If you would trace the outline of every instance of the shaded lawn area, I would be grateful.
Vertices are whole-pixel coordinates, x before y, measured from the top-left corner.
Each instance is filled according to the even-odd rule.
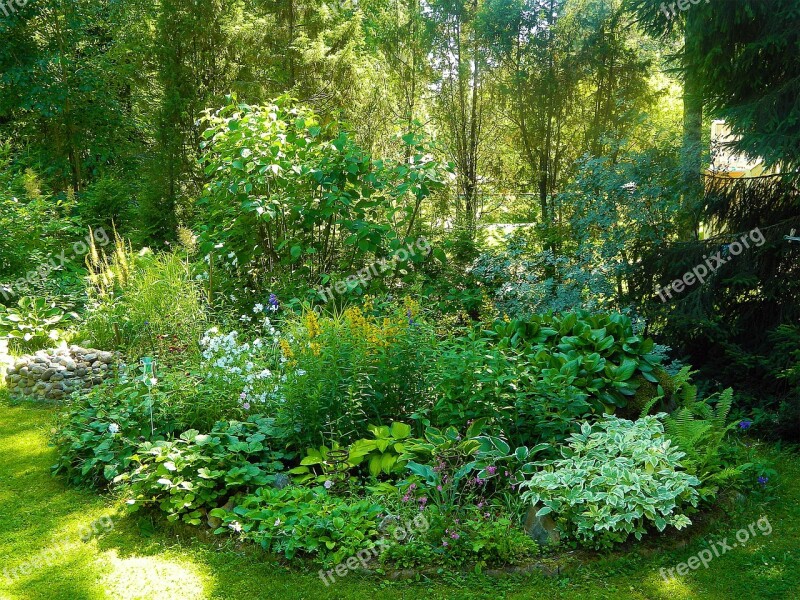
[[[350,574],[326,588],[315,571],[278,566],[255,547],[243,551],[182,536],[160,521],[150,528],[145,518],[126,515],[117,502],[85,490],[72,489],[50,476],[49,469],[55,453],[47,444],[53,409],[25,406],[8,407],[0,404],[0,557],[0,596],[3,600],[118,599],[258,599],[281,600],[348,598],[357,600],[497,598],[526,599],[721,599],[744,598],[785,599],[800,598],[800,458],[795,454],[775,455],[780,481],[776,499],[765,505],[749,500],[693,537],[687,546],[675,547],[675,539],[653,538],[633,551],[615,553],[576,568],[558,578],[535,574],[502,580],[446,573],[437,581],[391,582]],[[698,570],[668,584],[660,577],[658,569],[675,567],[706,547],[702,541],[727,537],[730,545],[737,531],[764,515],[774,530],[766,537],[759,533],[743,547],[733,548]],[[79,538],[91,523],[104,523],[110,515],[114,528],[85,542]],[[3,573],[27,562],[32,567],[11,582]],[[660,543],[673,549],[660,551]]]

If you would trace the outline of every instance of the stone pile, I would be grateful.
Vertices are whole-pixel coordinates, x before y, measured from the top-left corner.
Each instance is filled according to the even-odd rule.
[[[73,345],[47,350],[40,350],[33,354],[20,357],[15,360],[14,364],[9,366],[6,375],[6,384],[11,397],[57,400],[69,395],[72,391],[89,388],[102,382],[113,374],[115,367],[115,357],[113,353]]]

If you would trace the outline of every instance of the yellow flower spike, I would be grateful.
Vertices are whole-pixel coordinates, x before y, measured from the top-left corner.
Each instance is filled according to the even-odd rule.
[[[314,311],[308,311],[304,317],[304,322],[310,339],[317,337],[321,333],[321,329],[317,315]]]
[[[279,345],[281,349],[283,356],[288,359],[293,357],[294,354],[288,341],[282,338],[279,342]]]

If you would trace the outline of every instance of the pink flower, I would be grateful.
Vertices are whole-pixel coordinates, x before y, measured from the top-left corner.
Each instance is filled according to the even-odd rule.
[[[402,498],[403,503],[404,502],[408,502],[410,499],[410,498],[409,494],[405,494]]]
[[[436,489],[441,492],[443,488],[442,489],[442,485],[437,485]]]
[[[495,466],[488,466],[486,470],[490,475],[494,475],[496,473],[497,469],[497,467]]]
[[[454,532],[452,532],[450,537],[455,540],[459,539],[460,537],[458,533]]]
[[[442,542],[442,546],[444,547],[448,547],[448,545],[449,545],[447,541],[446,540]]]
[[[428,500],[427,497],[423,497],[419,498],[419,503],[423,505],[425,505],[426,504]]]
[[[417,486],[415,485],[417,484],[412,483],[411,485],[410,483],[408,490],[411,491],[415,490]]]

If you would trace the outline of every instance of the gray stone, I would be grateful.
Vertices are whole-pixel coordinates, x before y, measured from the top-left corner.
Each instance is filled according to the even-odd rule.
[[[525,522],[525,532],[540,545],[557,544],[560,540],[560,534],[557,529],[555,521],[550,514],[539,516],[536,513],[543,507],[540,505],[534,505],[528,509]]]
[[[41,373],[40,378],[43,381],[49,381],[54,374],[56,373],[55,369],[48,369]]]

